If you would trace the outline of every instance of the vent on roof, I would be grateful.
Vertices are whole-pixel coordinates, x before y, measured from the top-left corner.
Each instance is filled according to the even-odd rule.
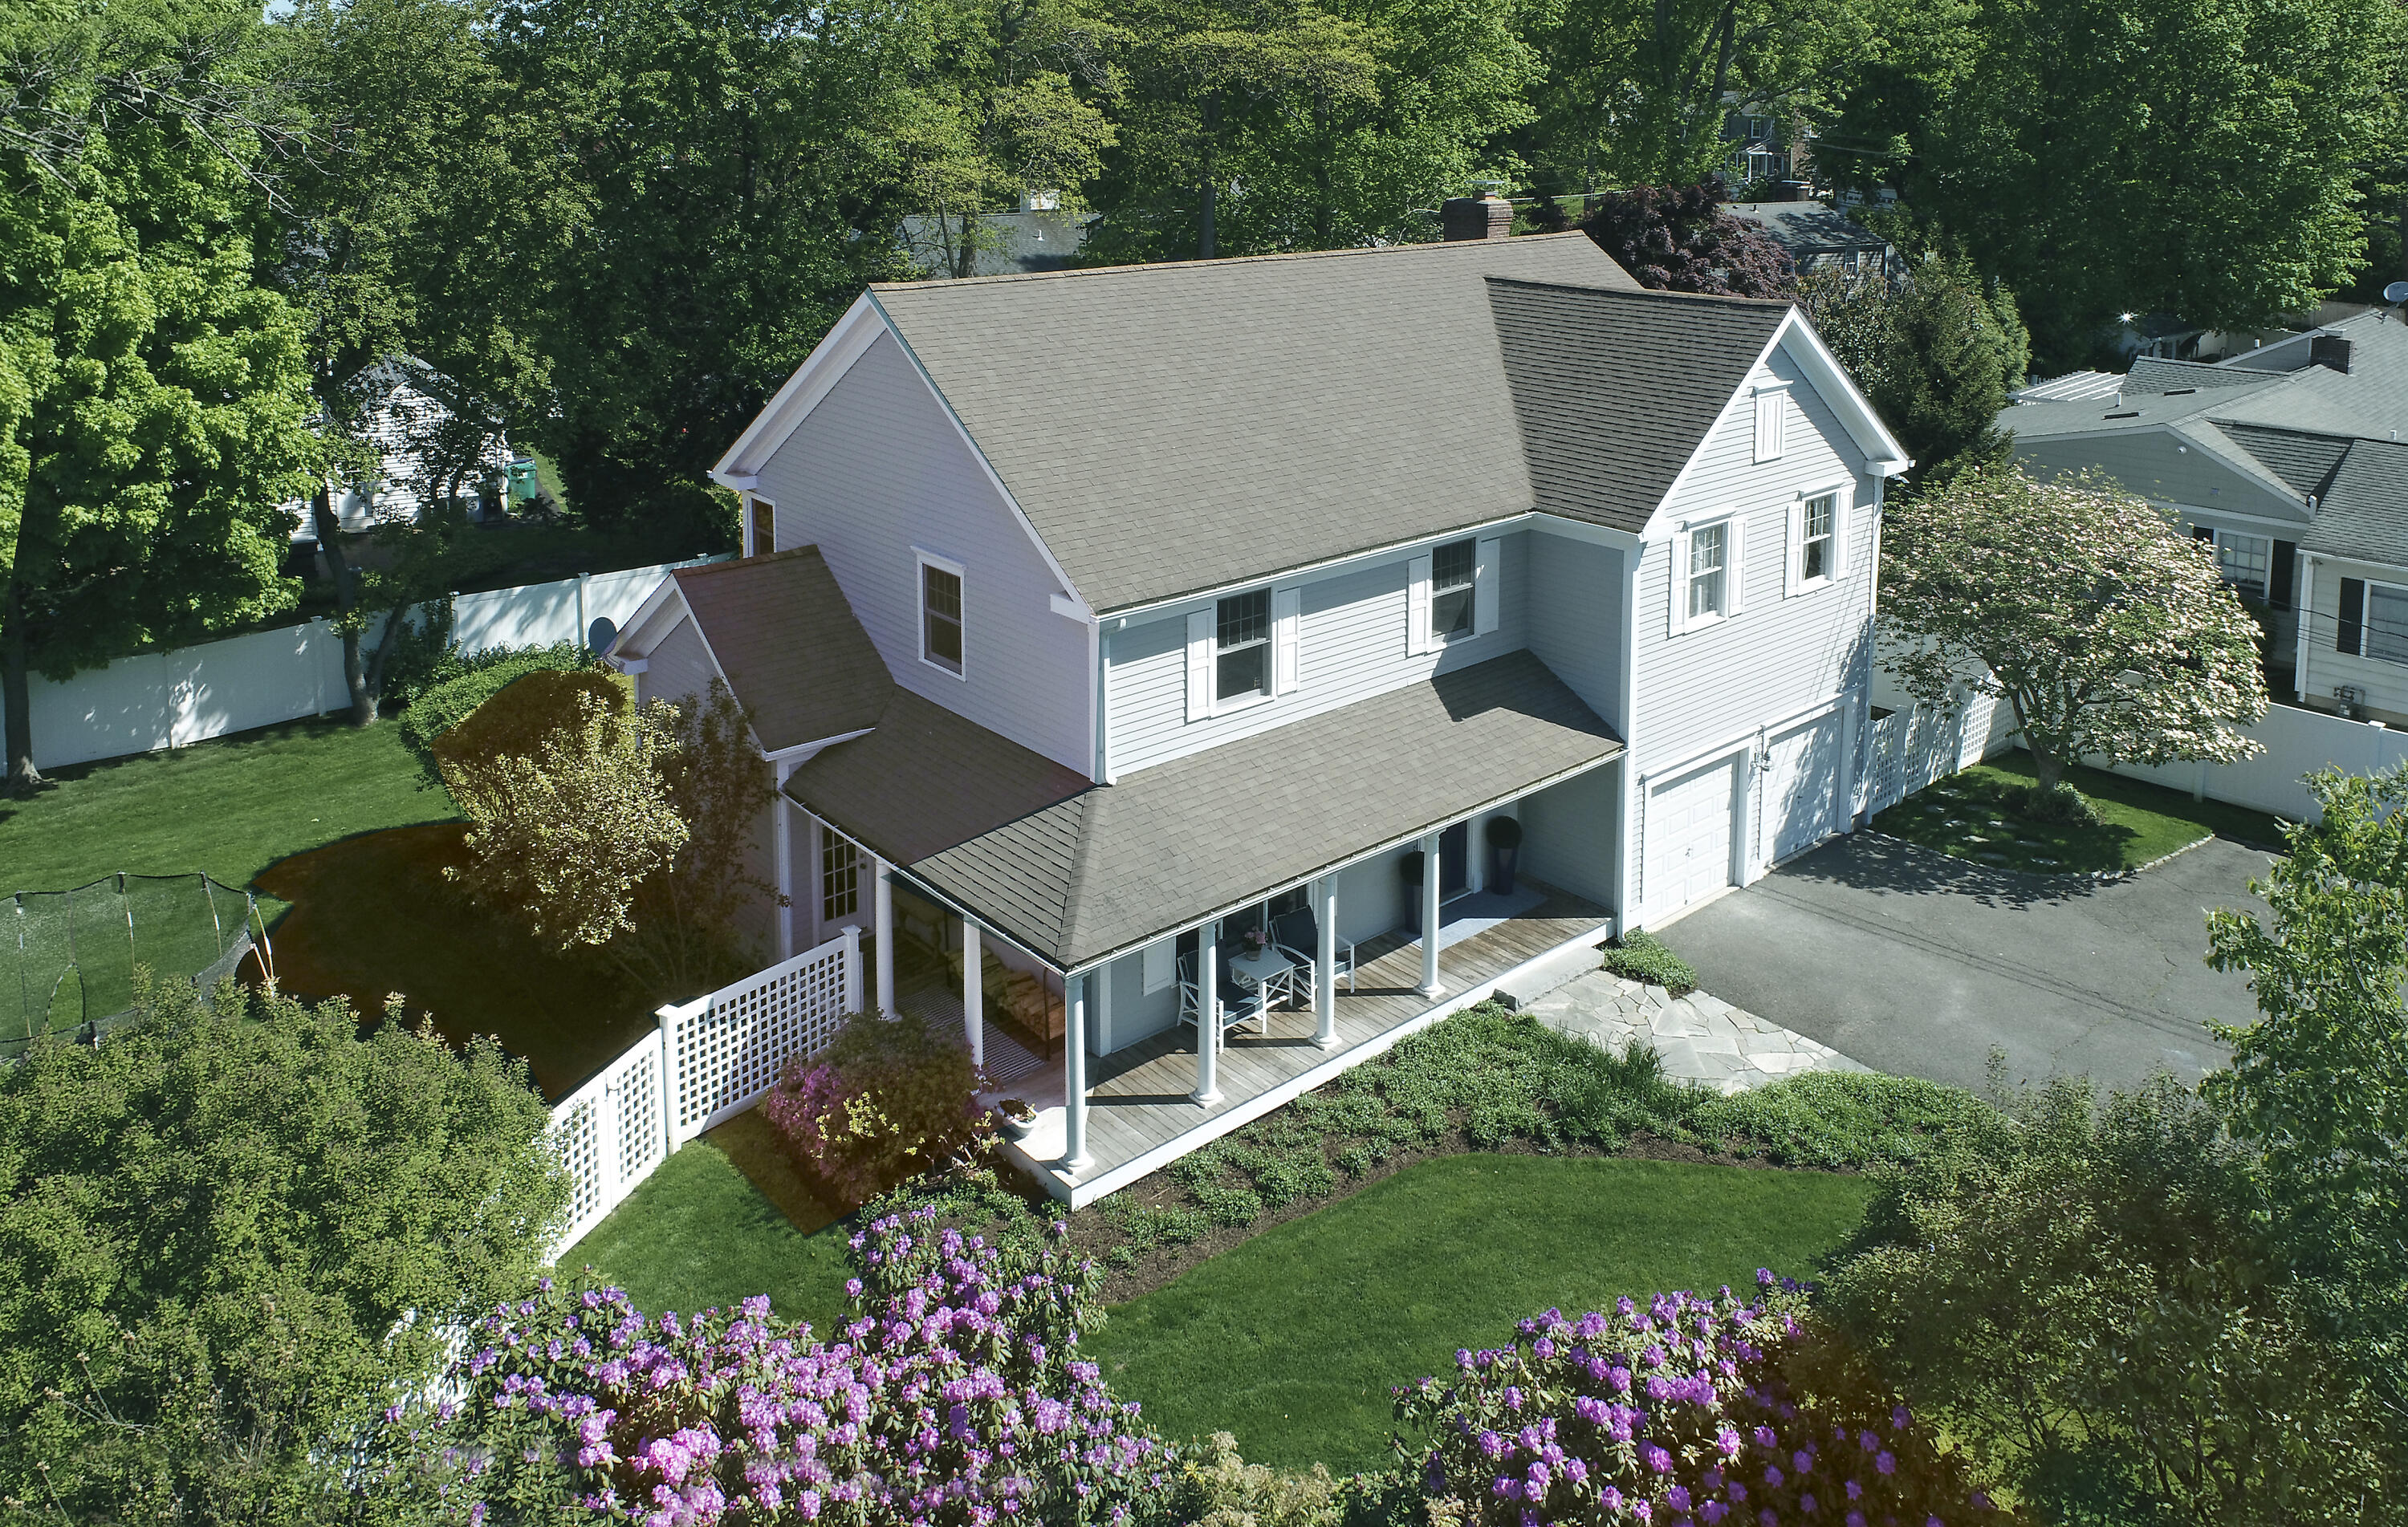
[[[2140,417],[2140,410],[2136,409],[2106,413],[2103,417],[2109,420]]]
[[[2199,392],[2195,386],[2178,389],[2168,389],[2164,394],[2168,396],[2187,395]]]

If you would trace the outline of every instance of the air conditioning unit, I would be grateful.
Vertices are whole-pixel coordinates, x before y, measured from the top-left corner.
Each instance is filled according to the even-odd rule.
[[[2358,710],[2362,702],[2362,695],[2358,687],[2344,685],[2335,687],[2332,692],[2335,713],[2344,719],[2357,720]]]

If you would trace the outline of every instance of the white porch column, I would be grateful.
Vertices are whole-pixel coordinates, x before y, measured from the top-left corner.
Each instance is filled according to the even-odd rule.
[[[773,771],[778,792],[773,796],[773,836],[776,868],[776,887],[782,904],[776,909],[778,957],[782,962],[795,954],[794,920],[796,914],[794,834],[794,808],[782,792],[782,786],[791,771],[791,764],[776,764]]]
[[[1441,894],[1440,835],[1434,833],[1424,837],[1420,845],[1423,855],[1422,908],[1423,978],[1419,990],[1425,997],[1435,998],[1445,991],[1440,979],[1440,927]]]
[[[844,966],[845,990],[843,1003],[846,1014],[858,1014],[863,1009],[863,996],[860,963],[860,931],[857,924],[847,924],[839,934],[845,943]]]
[[[982,952],[980,930],[968,918],[962,918],[961,922],[963,963],[963,982],[962,1004],[967,1035],[974,1067],[983,1072],[983,1019]]]
[[[893,909],[889,865],[882,859],[872,855],[870,862],[873,878],[875,956],[875,992],[878,1009],[882,1017],[893,1018],[896,1014]]]
[[[1222,1101],[1217,1086],[1218,1021],[1217,1017],[1217,947],[1221,924],[1214,922],[1198,929],[1198,949],[1196,1085],[1190,1099],[1207,1108]]]
[[[1066,1149],[1061,1164],[1071,1172],[1082,1171],[1093,1163],[1086,1148],[1087,1093],[1085,1055],[1086,1040],[1086,993],[1089,978],[1080,977],[1066,981],[1065,1091],[1066,1117]]]
[[[1335,1049],[1339,1043],[1336,1027],[1334,966],[1337,950],[1337,876],[1325,876],[1313,889],[1318,942],[1315,960],[1313,1002],[1317,1023],[1314,1044],[1324,1049]]]

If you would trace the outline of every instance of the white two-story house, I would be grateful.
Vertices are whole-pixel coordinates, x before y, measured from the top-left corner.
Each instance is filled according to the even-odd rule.
[[[784,954],[859,925],[870,935],[876,1007],[956,1003],[982,1058],[1041,1115],[1017,1153],[1057,1196],[1088,1203],[1536,969],[1585,965],[1617,929],[1656,924],[1852,824],[1867,694],[1883,482],[1909,464],[1802,319],[1784,304],[1646,293],[1580,234],[879,287],[867,292],[724,456],[716,476],[746,497],[746,558],[676,573],[627,625],[613,652],[648,694],[689,694],[721,677],[746,706],[781,792],[760,864],[790,898],[754,931]]]

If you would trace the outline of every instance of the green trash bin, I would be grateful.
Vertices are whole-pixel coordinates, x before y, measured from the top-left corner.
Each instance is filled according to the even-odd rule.
[[[509,498],[514,502],[529,502],[537,498],[540,491],[537,463],[531,457],[509,461],[507,470]]]

